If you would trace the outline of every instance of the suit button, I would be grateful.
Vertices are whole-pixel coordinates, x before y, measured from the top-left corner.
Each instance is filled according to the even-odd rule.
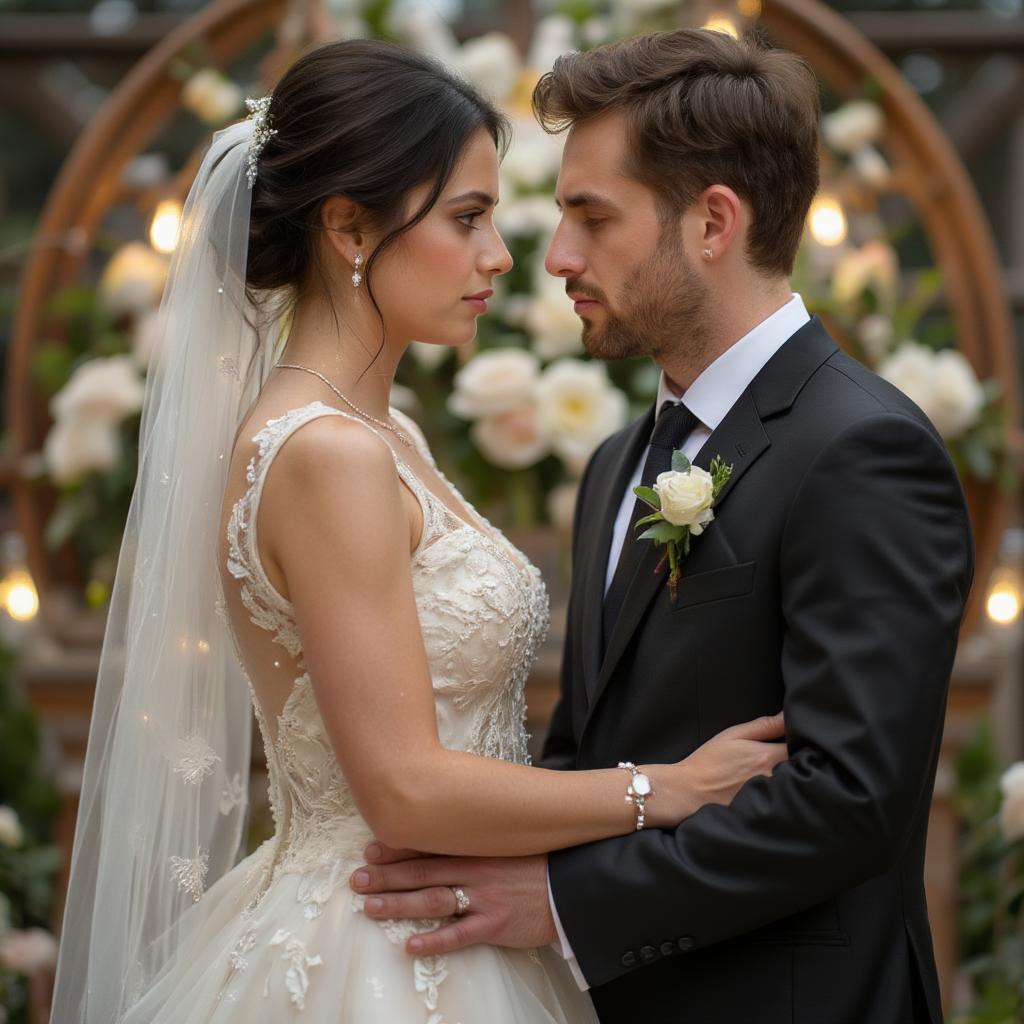
[[[679,938],[677,944],[679,949],[684,952],[692,950],[695,946],[695,940],[690,936],[684,936]]]
[[[652,946],[646,945],[640,948],[640,957],[646,962],[650,962],[657,958],[657,950]]]
[[[672,956],[676,950],[675,944],[669,941],[661,943],[660,949],[663,956]]]
[[[633,951],[628,951],[621,957],[621,962],[624,967],[630,968],[636,965],[637,961],[637,954]]]

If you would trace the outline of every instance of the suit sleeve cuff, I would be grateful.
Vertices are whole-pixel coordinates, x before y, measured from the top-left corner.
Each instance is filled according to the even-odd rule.
[[[549,904],[559,940],[551,946],[566,960],[573,977],[581,991],[587,991],[590,986],[583,974],[562,925],[553,896],[550,879],[550,873],[547,875],[547,887]]]

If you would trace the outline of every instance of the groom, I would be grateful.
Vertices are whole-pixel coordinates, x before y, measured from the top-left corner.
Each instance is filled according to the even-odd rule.
[[[603,1024],[936,1024],[942,1020],[922,879],[927,822],[952,660],[973,569],[972,540],[960,486],[939,436],[912,402],[841,352],[787,282],[817,182],[817,83],[796,57],[699,29],[651,35],[561,59],[537,87],[534,106],[546,128],[570,128],[558,185],[562,219],[547,256],[547,270],[562,277],[582,319],[587,350],[602,360],[647,355],[663,370],[658,399],[647,414],[600,446],[581,481],[573,542],[573,575],[562,685],[542,764],[566,770],[677,760],[729,725],[784,709],[790,760],[742,788],[730,806],[708,805],[672,830],[650,829],[540,857],[519,859],[425,858],[371,846],[361,892],[383,894],[375,917],[421,917],[454,912],[448,885],[464,889],[471,909],[453,923],[411,941],[409,950],[425,956],[480,942],[526,947],[554,942],[592,996]],[[706,469],[717,455],[733,468],[708,525],[692,542],[673,598],[659,548],[638,536],[633,486],[668,468],[673,448]]]

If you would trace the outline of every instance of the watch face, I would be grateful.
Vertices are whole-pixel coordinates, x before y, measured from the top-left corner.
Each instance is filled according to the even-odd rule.
[[[634,791],[637,795],[644,796],[650,795],[652,791],[652,787],[649,777],[642,773],[637,773],[632,780],[632,784]]]

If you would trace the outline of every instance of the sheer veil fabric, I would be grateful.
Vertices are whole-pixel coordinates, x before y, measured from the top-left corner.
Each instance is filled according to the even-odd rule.
[[[53,1003],[53,1020],[65,1024],[110,1024],[117,1022],[151,978],[182,952],[182,914],[237,860],[245,815],[252,718],[249,695],[228,631],[217,564],[221,504],[234,436],[272,366],[277,321],[261,328],[245,287],[251,193],[244,172],[254,124],[250,119],[216,133],[185,204],[180,238],[159,312],[159,341],[150,366],[141,426],[139,472],[124,536],[103,645],[83,779]]]

